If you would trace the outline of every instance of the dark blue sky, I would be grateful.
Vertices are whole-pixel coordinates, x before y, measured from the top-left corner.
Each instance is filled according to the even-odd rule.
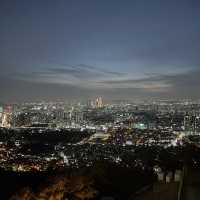
[[[159,98],[200,98],[199,90],[200,76],[200,0],[195,0],[0,0],[0,83],[0,101],[19,101],[45,99],[66,99],[91,97],[97,95],[102,95],[108,98],[117,99],[158,97]]]

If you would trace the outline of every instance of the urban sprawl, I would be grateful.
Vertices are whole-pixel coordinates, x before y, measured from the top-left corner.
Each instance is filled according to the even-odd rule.
[[[199,165],[200,161],[199,152],[191,152],[187,150],[192,146],[197,148],[200,144],[200,102],[196,102],[187,100],[177,101],[161,101],[137,103],[127,102],[118,102],[106,103],[102,97],[95,98],[97,99],[80,102],[47,102],[27,103],[4,105],[0,106],[0,166],[6,170],[21,171],[44,171],[48,169],[55,169],[61,167],[69,167],[78,168],[82,166],[91,166],[93,162],[103,160],[130,167],[153,170],[157,173],[161,180],[163,176],[162,172],[168,173],[176,172],[180,173],[186,161],[193,165]]]

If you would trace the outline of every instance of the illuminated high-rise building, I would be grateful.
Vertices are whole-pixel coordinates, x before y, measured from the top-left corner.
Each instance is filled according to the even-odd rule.
[[[103,102],[102,97],[98,97],[95,102],[95,107],[98,108],[102,108],[103,106]]]
[[[97,107],[96,106],[94,101],[92,99],[90,102],[90,106],[93,108]]]
[[[2,115],[2,121],[1,126],[3,127],[10,128],[11,126],[11,122],[12,108],[11,106],[6,106]]]

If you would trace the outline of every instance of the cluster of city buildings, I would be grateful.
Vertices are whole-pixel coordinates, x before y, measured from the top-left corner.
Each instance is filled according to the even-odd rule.
[[[74,103],[72,102],[68,103],[64,102],[54,102],[26,103],[20,104],[4,105],[0,106],[0,127],[10,128],[21,127],[29,127],[34,126],[49,127],[53,128],[56,127],[60,128],[73,127],[79,127],[88,125],[90,124],[86,124],[87,116],[86,118],[87,113],[91,111],[91,109],[100,109],[104,107],[104,104],[101,96],[94,100],[89,100],[83,103],[79,102]]]
[[[171,162],[182,163],[182,157],[177,157],[177,152],[182,151],[183,146],[190,141],[195,143],[199,143],[200,139],[199,135],[200,131],[200,102],[177,101],[173,102],[169,101],[161,101],[149,103],[141,103],[139,104],[127,102],[115,103],[105,103],[101,96],[96,99],[82,102],[54,102],[30,103],[7,105],[0,106],[0,165],[5,169],[20,171],[24,171],[39,170],[43,171],[49,168],[66,167],[79,167],[83,165],[88,166],[97,160],[105,160],[129,167],[153,168],[157,164],[161,165],[165,163],[163,159],[163,153],[172,158]],[[200,162],[200,158],[195,157],[194,162]]]
[[[162,129],[176,131],[182,131],[187,134],[198,134],[200,131],[200,102],[176,101],[172,102],[170,101],[161,101],[149,103],[117,103],[105,103],[101,96],[94,100],[90,100],[81,102],[51,102],[29,103],[6,105],[0,106],[0,126],[7,128],[29,127],[66,128],[89,128],[98,129],[102,128],[107,129],[110,127],[125,127],[141,129]]]

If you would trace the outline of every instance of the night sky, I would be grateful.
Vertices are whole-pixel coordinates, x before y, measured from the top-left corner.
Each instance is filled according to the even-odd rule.
[[[99,96],[109,99],[124,99],[175,98],[200,98],[200,0],[195,0],[0,0],[0,101],[7,102],[39,100],[50,100],[88,98]]]

